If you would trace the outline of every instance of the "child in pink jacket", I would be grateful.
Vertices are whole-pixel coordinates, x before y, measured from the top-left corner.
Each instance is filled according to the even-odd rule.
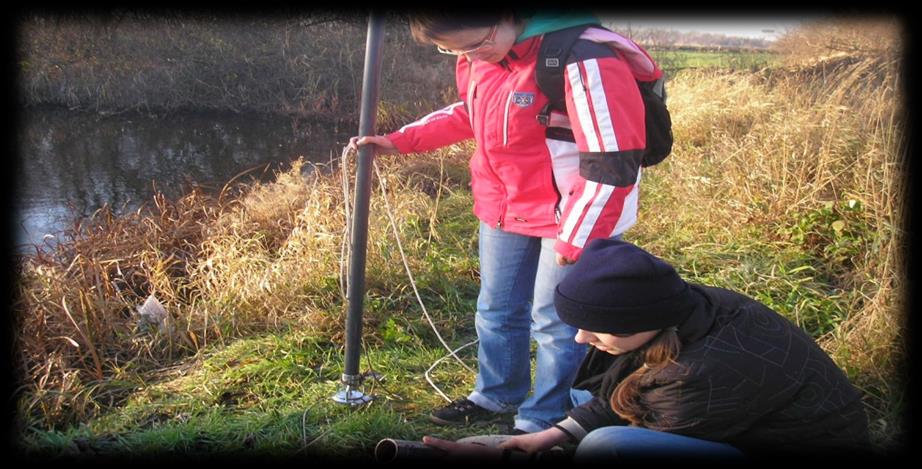
[[[645,147],[644,106],[636,81],[657,81],[663,74],[646,52],[630,40],[600,27],[588,27],[559,68],[564,76],[566,111],[551,111],[548,119],[539,120],[549,101],[536,84],[535,70],[544,33],[581,24],[599,22],[591,16],[522,16],[514,12],[468,13],[430,11],[414,14],[409,22],[416,40],[435,45],[442,52],[457,56],[456,75],[459,101],[384,136],[353,137],[350,146],[373,144],[378,154],[424,152],[472,138],[477,144],[470,165],[475,214],[481,222],[479,245],[481,284],[475,323],[480,341],[478,353],[479,370],[473,393],[433,413],[431,419],[439,424],[460,425],[504,420],[515,414],[514,425],[519,434],[547,429],[563,418],[571,403],[569,386],[587,348],[573,340],[577,330],[560,321],[553,306],[554,289],[591,239],[618,238],[637,221],[642,154]],[[535,385],[531,390],[530,338],[537,342]]]

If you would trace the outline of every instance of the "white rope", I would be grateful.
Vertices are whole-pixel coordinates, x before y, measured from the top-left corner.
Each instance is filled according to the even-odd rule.
[[[380,173],[377,163],[372,163],[379,182],[379,186],[385,206],[385,212],[388,216],[401,258],[410,283],[424,316],[440,342],[449,353],[449,354],[435,361],[424,374],[427,381],[436,391],[440,395],[448,401],[453,401],[444,394],[432,380],[429,374],[436,366],[449,357],[453,357],[463,367],[472,373],[477,373],[457,356],[457,352],[480,341],[476,339],[454,350],[448,345],[439,332],[427,310],[419,292],[403,248],[396,222],[386,192],[386,182]],[[342,253],[340,272],[344,272],[345,256],[350,254],[347,240],[350,234],[351,216],[349,204],[348,179],[349,156],[350,150],[347,145],[342,151],[342,167],[344,198],[344,203],[346,207],[346,230],[344,234],[344,245]],[[343,280],[344,275],[341,279],[341,289]]]
[[[474,373],[476,372],[463,362],[447,344],[439,333],[426,308],[419,293],[414,279],[402,246],[401,238],[386,194],[386,184],[385,180],[380,173],[377,164],[372,163],[379,180],[379,185],[390,222],[404,266],[415,295],[424,315],[441,343],[460,364],[470,372]]]
[[[476,339],[468,343],[451,352],[449,355],[446,355],[441,358],[437,360],[428,368],[424,374],[425,378],[430,385],[448,402],[452,402],[452,400],[440,390],[437,385],[433,382],[431,378],[430,373],[436,366],[446,359],[452,356],[456,357],[455,353],[469,346],[477,343],[480,339]]]
[[[348,159],[349,147],[344,147],[341,157],[341,178],[344,197],[345,221],[345,226],[341,246],[340,269],[340,277],[339,281],[341,290],[342,298],[347,300],[346,281],[348,274],[345,260],[351,255],[351,250],[349,246],[349,241],[351,237],[351,225],[352,217],[351,213],[350,196],[348,169]]]

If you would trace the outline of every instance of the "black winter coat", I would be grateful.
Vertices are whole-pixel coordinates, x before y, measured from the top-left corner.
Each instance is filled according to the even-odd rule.
[[[810,336],[790,321],[757,301],[729,290],[692,284],[692,290],[699,294],[700,302],[693,313],[677,328],[682,347],[678,360],[651,376],[652,383],[642,388],[641,403],[652,412],[651,422],[643,427],[713,441],[727,442],[746,452],[810,451],[844,448],[868,448],[868,423],[859,395],[844,374]],[[605,426],[629,424],[611,410],[609,399],[618,383],[641,365],[635,351],[618,357],[592,348],[578,371],[574,387],[592,391],[593,400],[568,412],[587,432]]]

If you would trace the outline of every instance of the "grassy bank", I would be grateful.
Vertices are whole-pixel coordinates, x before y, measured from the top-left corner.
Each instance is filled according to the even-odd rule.
[[[456,438],[479,431],[435,428],[425,420],[430,409],[445,402],[426,381],[424,372],[446,353],[423,317],[402,267],[377,179],[370,225],[364,356],[361,369],[379,372],[383,379],[367,378],[366,390],[378,397],[372,404],[351,410],[331,403],[342,371],[344,195],[339,170],[320,167],[305,180],[299,162],[271,183],[232,188],[210,199],[195,193],[176,201],[158,199],[148,210],[118,218],[102,212],[50,252],[23,260],[17,305],[20,444],[34,456],[215,453],[368,458],[375,442],[384,437],[415,439],[427,433]],[[875,48],[832,54],[820,39],[834,38],[831,27],[806,30],[816,48],[812,54],[792,54],[787,64],[760,72],[685,71],[668,83],[677,146],[669,160],[645,172],[640,221],[625,238],[670,261],[690,281],[735,289],[761,300],[811,333],[863,393],[875,447],[884,451],[902,443],[905,394],[904,369],[905,275],[903,218],[906,208],[902,153],[905,123],[901,92],[899,36],[890,24],[877,29],[848,27],[875,35]],[[467,143],[426,155],[381,158],[389,201],[421,296],[440,334],[455,348],[474,339],[473,314],[477,288],[476,221],[471,214],[466,159],[472,148]],[[434,368],[431,379],[451,398],[469,391],[475,377],[451,359]],[[165,307],[170,319],[161,325],[142,322],[136,309],[152,293]],[[460,354],[468,366],[476,364],[470,347]]]
[[[648,172],[645,179],[646,211],[632,234],[636,242],[672,260],[686,277],[744,292],[779,311],[813,335],[864,393],[875,443],[883,447],[894,444],[901,432],[905,377],[905,254],[908,240],[902,226],[906,209],[904,112],[895,32],[880,26],[867,32],[882,39],[874,48],[842,55],[833,48],[814,50],[812,55],[788,55],[789,64],[757,73],[683,72],[670,83],[670,103],[675,123],[675,159]],[[815,44],[840,44],[829,28],[803,32]],[[882,54],[879,43],[891,47]]]

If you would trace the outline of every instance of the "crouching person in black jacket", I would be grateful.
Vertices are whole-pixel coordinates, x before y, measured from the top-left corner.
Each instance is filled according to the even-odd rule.
[[[580,329],[576,341],[594,346],[582,363],[573,387],[591,394],[591,399],[569,410],[567,418],[548,430],[510,437],[499,448],[537,453],[569,441],[578,444],[574,459],[688,458],[731,459],[794,454],[842,456],[843,452],[865,451],[869,449],[868,423],[859,395],[844,374],[810,336],[787,319],[749,297],[728,290],[685,283],[670,265],[628,242],[600,239],[591,243],[568,276],[556,288],[555,305],[562,321]],[[470,449],[461,444],[426,437],[423,442],[457,454]]]

